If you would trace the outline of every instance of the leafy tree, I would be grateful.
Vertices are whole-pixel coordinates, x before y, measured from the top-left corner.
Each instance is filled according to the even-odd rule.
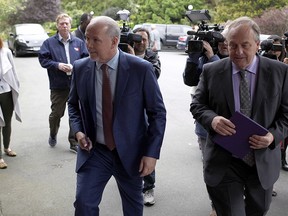
[[[285,9],[275,9],[267,10],[263,13],[261,17],[258,17],[254,19],[256,21],[259,26],[261,30],[261,33],[266,34],[275,34],[281,36],[285,35],[284,34],[288,29],[288,7],[283,8]]]
[[[26,0],[28,1],[24,1],[21,7],[17,8],[17,11],[9,15],[8,22],[12,25],[18,23],[38,23],[42,24],[49,21],[55,20],[56,16],[59,14],[60,10],[60,0],[43,0],[41,1],[37,0]]]
[[[8,21],[8,17],[10,14],[14,14],[17,10],[18,6],[19,8],[21,4],[21,1],[19,0],[0,0],[0,18],[1,22],[0,23],[0,28],[1,36],[3,39],[7,28],[8,25],[9,27]]]
[[[254,17],[261,16],[263,12],[264,11],[269,8],[281,8],[286,5],[287,5],[286,0],[273,0],[275,1],[267,0],[240,0],[236,1],[228,0],[219,0],[217,1],[213,1],[216,3],[215,12],[215,21],[220,22],[225,22],[229,20],[232,20],[241,16],[248,16],[253,18]]]
[[[177,0],[179,1],[171,0],[137,0],[136,13],[131,15],[131,19],[136,23],[142,23],[146,22],[157,23],[175,23],[184,24],[184,23],[188,24],[189,23],[187,18],[185,18],[185,13],[188,9],[188,5],[192,2],[188,0]],[[193,3],[194,10],[198,10],[203,9],[205,5],[204,5],[203,1],[195,0]]]
[[[133,9],[135,6],[134,0],[107,0],[103,1],[99,0],[76,0],[78,1],[73,1],[75,4],[75,8],[77,8],[83,11],[89,12],[93,11],[96,16],[102,15],[110,8],[118,8],[121,10],[126,9],[130,11],[132,14]],[[71,0],[62,0],[61,3],[62,7],[68,12],[70,12],[66,10],[66,5],[71,2],[71,1]]]
[[[83,13],[90,13],[90,11],[84,11],[80,8],[78,8],[76,2],[74,1],[70,2],[69,2],[65,5],[65,9],[62,5],[63,11],[63,12],[67,13],[72,19],[72,28],[77,28],[80,23],[80,18]],[[54,25],[56,29],[56,27],[55,22],[54,20]]]

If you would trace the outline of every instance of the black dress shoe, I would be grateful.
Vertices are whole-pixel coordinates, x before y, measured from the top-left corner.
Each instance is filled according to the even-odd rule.
[[[272,196],[275,197],[277,196],[277,193],[274,189],[272,192]]]

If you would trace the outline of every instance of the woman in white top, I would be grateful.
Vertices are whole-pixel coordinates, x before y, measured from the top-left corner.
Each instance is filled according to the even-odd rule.
[[[0,169],[3,169],[7,168],[7,165],[2,157],[2,149],[1,151],[2,141],[3,141],[4,148],[4,152],[5,152],[7,156],[14,157],[16,156],[16,152],[12,151],[10,147],[11,127],[11,121],[14,110],[15,114],[17,120],[21,122],[21,118],[19,106],[18,102],[19,90],[19,81],[15,69],[13,58],[11,51],[3,46],[3,41],[0,37]]]

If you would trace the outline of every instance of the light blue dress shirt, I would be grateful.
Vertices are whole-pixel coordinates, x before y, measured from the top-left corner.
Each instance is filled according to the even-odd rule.
[[[95,79],[96,87],[96,106],[97,126],[97,135],[96,140],[98,143],[105,144],[103,128],[102,113],[102,70],[100,69],[102,65],[101,63],[96,62],[95,72],[96,74],[96,81]],[[109,80],[110,78],[112,97],[114,102],[117,75],[119,59],[119,50],[117,50],[117,52],[115,56],[105,64],[109,65],[108,66]]]

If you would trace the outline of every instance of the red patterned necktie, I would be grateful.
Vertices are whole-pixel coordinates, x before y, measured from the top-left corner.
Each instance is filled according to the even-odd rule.
[[[240,97],[240,112],[249,117],[251,116],[251,99],[248,81],[247,74],[248,72],[245,70],[241,70],[240,73],[241,78],[240,83],[239,91]],[[255,163],[254,151],[251,149],[245,156],[242,160],[247,164],[252,167]]]
[[[108,68],[107,64],[103,64],[101,67],[102,73],[102,114],[103,128],[105,143],[108,148],[112,151],[116,146],[114,141],[112,125],[113,125],[113,108],[112,95],[110,81],[108,72]]]

